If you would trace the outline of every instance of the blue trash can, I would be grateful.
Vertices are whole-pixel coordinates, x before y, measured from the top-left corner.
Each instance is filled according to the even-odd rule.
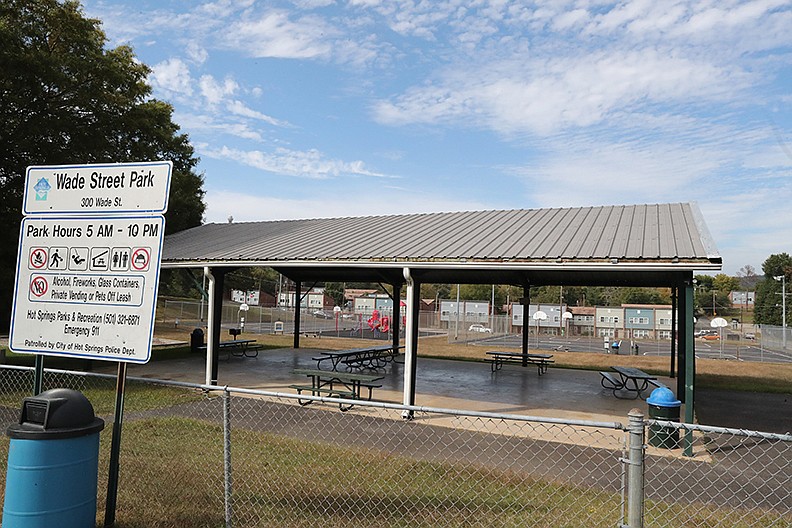
[[[82,393],[69,389],[54,389],[24,399],[19,422],[8,427],[6,432],[10,439],[2,523],[3,528],[42,528],[46,527],[71,528],[94,528],[96,523],[96,510],[99,434],[104,427],[104,421],[95,416],[92,405]]]
[[[659,420],[674,422],[680,422],[680,413],[681,401],[677,399],[669,388],[663,386],[654,389],[649,397],[646,401],[649,409],[649,418]],[[673,449],[679,447],[679,429],[674,427],[662,426],[655,424],[650,424],[649,428],[648,439],[650,445],[668,449]]]

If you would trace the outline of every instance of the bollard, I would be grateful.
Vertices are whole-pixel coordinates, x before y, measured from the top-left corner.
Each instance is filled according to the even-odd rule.
[[[640,410],[634,408],[628,413],[629,421],[629,434],[627,482],[628,499],[627,520],[629,528],[643,528],[644,477],[644,415]]]

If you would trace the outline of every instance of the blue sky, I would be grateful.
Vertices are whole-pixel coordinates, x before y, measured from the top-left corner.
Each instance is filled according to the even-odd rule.
[[[553,1],[549,2],[467,1],[294,0],[290,1],[84,0],[85,14],[101,19],[111,45],[128,44],[153,71],[149,79],[156,97],[174,104],[174,118],[195,145],[205,177],[208,222],[243,221],[489,209],[533,208],[697,201],[730,275],[748,263],[759,272],[765,257],[792,249],[792,1]],[[387,236],[387,224],[371,225],[372,236]]]

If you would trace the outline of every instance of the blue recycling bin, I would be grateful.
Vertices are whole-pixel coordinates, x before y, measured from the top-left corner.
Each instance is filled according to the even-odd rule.
[[[653,390],[647,401],[650,419],[674,422],[680,422],[680,415],[681,401],[677,399],[669,387],[662,386]],[[675,427],[663,426],[655,424],[650,424],[648,438],[650,446],[672,449],[679,447],[679,429]]]
[[[92,405],[82,393],[69,389],[52,389],[24,399],[19,422],[8,427],[6,432],[10,439],[2,523],[2,528],[95,528],[96,512],[99,434],[104,427],[104,421],[96,417]]]

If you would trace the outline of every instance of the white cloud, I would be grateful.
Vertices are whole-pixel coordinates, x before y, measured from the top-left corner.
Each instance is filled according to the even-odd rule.
[[[328,56],[332,50],[327,38],[336,34],[336,30],[319,17],[307,16],[292,20],[288,12],[279,10],[270,10],[254,17],[233,23],[226,31],[223,40],[226,45],[253,57],[304,59]]]
[[[472,122],[504,134],[527,132],[546,135],[567,127],[586,127],[603,121],[615,113],[661,103],[693,103],[728,97],[746,84],[747,74],[683,58],[673,58],[654,49],[620,53],[597,53],[565,58],[522,61],[502,61],[477,70],[477,75],[471,76],[468,70],[447,72],[440,84],[413,88],[395,100],[378,102],[373,108],[374,118],[385,124]]]
[[[384,177],[388,176],[368,170],[363,162],[358,160],[350,162],[326,158],[323,154],[314,149],[306,151],[297,151],[283,148],[279,148],[272,152],[264,152],[256,150],[245,151],[224,146],[216,150],[203,150],[201,154],[213,158],[231,160],[265,171],[281,175],[321,179],[350,175],[355,176]]]
[[[206,62],[208,58],[208,51],[196,41],[192,39],[185,48],[185,54],[192,62],[200,65]]]
[[[264,138],[259,131],[252,128],[249,124],[240,122],[234,122],[226,120],[217,121],[213,116],[205,114],[193,114],[180,112],[173,117],[184,129],[199,132],[207,133],[211,135],[222,134],[226,134],[238,138],[259,142],[263,142]],[[202,148],[209,148],[205,144]]]
[[[748,263],[760,271],[764,260],[772,254],[783,252],[790,252],[788,241],[792,240],[792,213],[789,208],[788,197],[792,195],[792,184],[786,182],[770,187],[757,186],[749,192],[720,192],[716,187],[702,197],[699,203],[713,237],[720,252],[724,257],[724,272],[732,274]]]
[[[672,202],[693,200],[705,187],[700,183],[721,167],[724,161],[716,153],[700,148],[694,148],[666,143],[641,144],[598,142],[583,139],[574,143],[563,142],[541,156],[531,165],[510,169],[525,178],[525,188],[540,207],[574,206],[582,204],[610,204]]]
[[[209,105],[216,105],[228,97],[234,95],[239,87],[237,82],[230,78],[226,78],[222,83],[218,81],[211,75],[206,74],[201,76],[199,83],[200,92]]]
[[[150,78],[151,82],[154,87],[165,91],[183,96],[191,96],[193,93],[193,82],[191,77],[189,68],[186,63],[177,58],[171,58],[152,67],[152,72]]]
[[[238,100],[237,100],[228,101],[227,108],[232,114],[257,120],[261,121],[274,126],[288,126],[288,123],[279,120],[250,108],[243,102]]]

